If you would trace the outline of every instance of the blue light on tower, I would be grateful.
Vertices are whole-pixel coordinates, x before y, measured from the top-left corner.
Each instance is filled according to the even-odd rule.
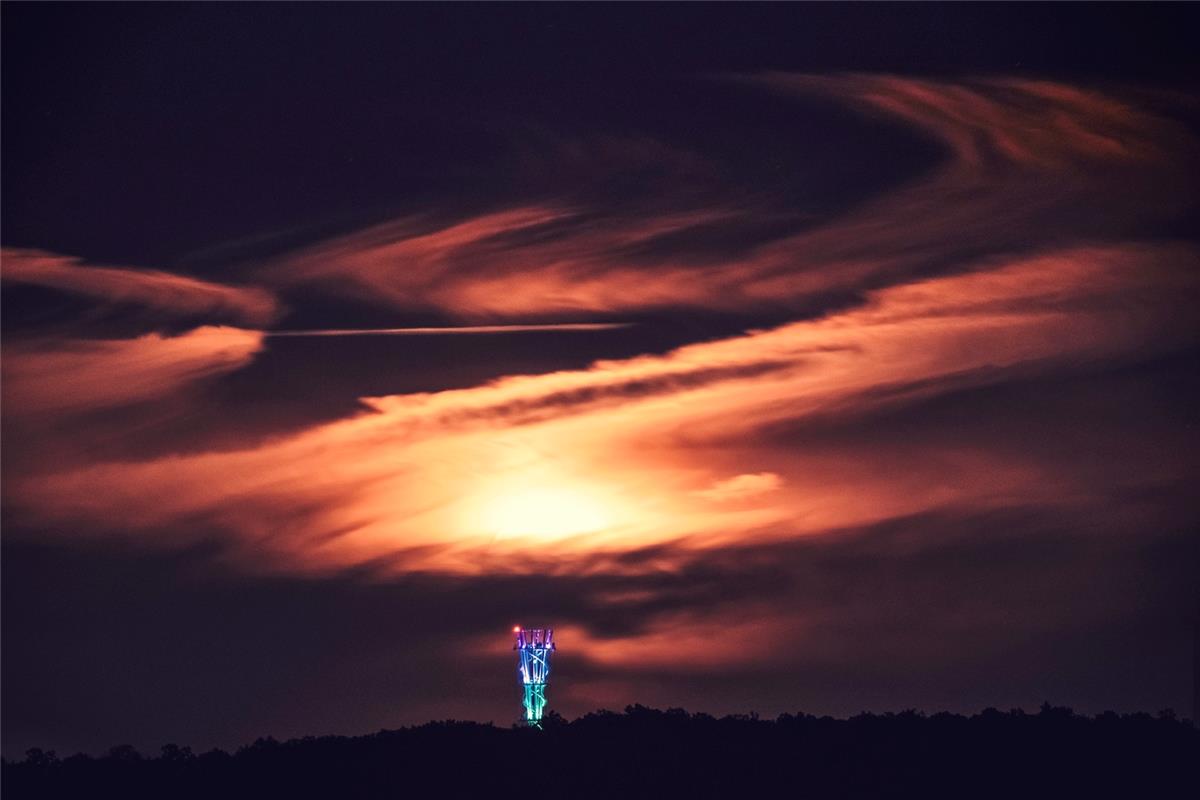
[[[529,726],[540,727],[546,703],[545,690],[550,673],[551,663],[551,656],[555,648],[552,629],[524,629],[518,626],[513,629],[516,636],[516,643],[514,648],[519,653],[519,674],[523,688],[524,719]]]

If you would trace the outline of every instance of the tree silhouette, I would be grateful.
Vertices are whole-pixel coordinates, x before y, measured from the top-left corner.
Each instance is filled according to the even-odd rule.
[[[746,797],[754,795],[832,797],[1155,797],[1176,795],[1190,786],[1200,755],[1200,730],[1172,713],[1084,716],[1045,703],[1037,714],[989,708],[972,717],[943,713],[927,715],[915,710],[838,719],[796,713],[765,721],[753,713],[722,717],[630,705],[623,713],[601,710],[570,721],[552,712],[540,729],[448,721],[357,737],[323,736],[280,741],[265,736],[231,754],[216,749],[196,756],[188,747],[167,743],[156,758],[144,757],[129,745],[116,746],[101,758],[79,755],[60,760],[54,753],[31,748],[23,761],[2,764],[4,799],[39,798],[366,798],[436,795],[451,797],[527,797],[532,786],[566,797]]]

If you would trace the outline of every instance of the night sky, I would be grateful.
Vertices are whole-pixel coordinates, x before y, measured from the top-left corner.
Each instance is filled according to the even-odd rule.
[[[3,732],[6,757],[32,746],[98,753],[117,743],[233,747],[259,737],[364,732],[447,718],[513,723],[521,710],[511,627],[554,625],[559,646],[549,705],[566,716],[636,703],[719,714],[1035,708],[1045,700],[1084,712],[1191,710],[1200,569],[1199,428],[1198,6],[617,5],[3,4]]]

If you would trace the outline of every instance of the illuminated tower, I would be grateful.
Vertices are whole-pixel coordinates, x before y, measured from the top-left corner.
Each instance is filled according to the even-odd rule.
[[[516,636],[516,643],[514,648],[519,653],[519,674],[523,688],[524,719],[529,726],[540,727],[546,702],[545,691],[551,669],[550,658],[555,648],[552,629],[524,629],[518,626],[513,629]]]

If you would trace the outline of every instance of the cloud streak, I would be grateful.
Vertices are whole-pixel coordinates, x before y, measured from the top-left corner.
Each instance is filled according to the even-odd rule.
[[[807,218],[794,220],[795,233],[762,240],[721,257],[687,248],[688,239],[736,238],[765,211],[758,207],[707,207],[629,217],[545,204],[500,210],[445,225],[410,217],[286,254],[262,272],[263,280],[283,286],[312,283],[368,301],[410,310],[435,310],[468,319],[519,318],[548,313],[608,313],[686,307],[714,310],[795,310],[831,293],[859,292],[919,277],[958,270],[985,257],[1029,248],[1069,246],[1090,238],[1120,235],[1186,206],[1190,192],[1178,165],[1196,162],[1195,145],[1177,124],[1100,93],[1048,82],[1001,80],[945,82],[867,75],[825,77],[772,73],[728,79],[786,96],[826,97],[902,124],[944,145],[947,159],[927,176],[863,203],[844,216],[813,227]]]
[[[541,332],[587,332],[612,330],[629,327],[629,323],[559,323],[551,324],[460,326],[353,329],[277,330],[263,332],[266,337],[331,337],[354,336],[410,336],[495,334]]]
[[[8,482],[12,505],[36,524],[148,536],[164,526],[222,536],[243,563],[261,568],[326,571],[378,563],[385,570],[468,573],[623,569],[622,553],[671,546],[679,553],[741,541],[807,535],[945,508],[1083,502],[1091,489],[1055,465],[983,444],[970,447],[940,441],[875,449],[854,441],[792,453],[775,439],[814,426],[838,424],[970,389],[1171,353],[1194,346],[1195,248],[1187,243],[1085,240],[1116,217],[1128,225],[1182,202],[1168,190],[1157,207],[1142,207],[1140,193],[1192,151],[1173,124],[1103,95],[1056,84],[1005,80],[947,83],[881,76],[818,77],[769,74],[738,80],[781,94],[825,95],[902,122],[944,143],[949,158],[932,173],[828,221],[718,257],[677,247],[691,235],[744,222],[749,210],[691,209],[633,219],[542,204],[495,211],[446,225],[413,217],[308,247],[261,267],[258,277],[279,289],[310,284],[402,309],[435,310],[459,319],[514,319],[511,324],[263,332],[205,327],[181,336],[26,347],[6,363],[6,397],[19,412],[69,413],[154,399],[193,381],[242,367],[261,350],[265,338],[609,330],[615,323],[521,324],[523,316],[695,306],[710,311],[800,307],[826,292],[856,292],[860,303],[818,316],[640,357],[599,361],[584,369],[511,376],[463,389],[360,398],[366,411],[248,447],[98,462],[83,454]],[[181,311],[233,312],[260,321],[275,312],[271,295],[152,272],[90,267],[47,254],[17,251],[16,278]]]
[[[14,416],[54,416],[159,400],[189,384],[230,372],[248,364],[261,347],[260,332],[212,326],[198,328],[178,336],[150,334],[130,339],[103,340],[43,341],[6,346],[3,365],[5,413]]]
[[[1077,483],[1057,466],[975,447],[929,442],[904,475],[893,469],[902,452],[851,446],[793,454],[772,444],[772,429],[835,422],[969,388],[1192,346],[1196,336],[1184,313],[1195,297],[1194,250],[1181,246],[1089,248],[1057,252],[877,291],[862,308],[652,356],[596,363],[590,369],[504,379],[470,389],[367,399],[371,412],[247,450],[98,465],[18,481],[13,500],[43,524],[90,528],[118,518],[129,531],[153,531],[187,520],[205,519],[253,564],[321,571],[378,562],[390,569],[465,572],[590,569],[598,556],[674,542],[681,552],[742,540],[804,535],[942,508],[1085,502],[1096,486]],[[780,483],[770,493],[727,491],[757,472],[777,475]],[[529,534],[500,521],[514,505],[527,507]]]
[[[215,319],[223,318],[253,326],[267,324],[277,315],[278,305],[272,294],[263,288],[230,286],[159,270],[91,265],[78,258],[36,250],[5,248],[1,254],[3,280],[7,282],[40,286],[79,294],[110,304],[130,304],[182,316],[204,316]]]

